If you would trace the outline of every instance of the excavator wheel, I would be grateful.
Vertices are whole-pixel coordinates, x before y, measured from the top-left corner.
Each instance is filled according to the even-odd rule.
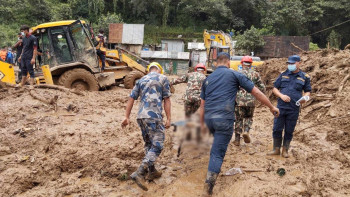
[[[59,77],[58,84],[63,86],[67,88],[82,90],[93,91],[98,91],[99,87],[97,79],[88,71],[84,69],[78,68],[74,68],[76,69],[69,70],[64,73]]]
[[[127,89],[132,89],[135,85],[137,80],[143,77],[144,75],[144,74],[138,71],[132,71],[127,75],[125,76],[124,83],[124,87]]]

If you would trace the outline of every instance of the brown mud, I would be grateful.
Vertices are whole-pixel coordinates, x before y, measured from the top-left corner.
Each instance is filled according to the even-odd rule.
[[[143,156],[143,143],[140,131],[135,120],[138,106],[133,107],[131,118],[131,125],[125,129],[120,128],[120,124],[124,116],[126,102],[130,91],[116,86],[107,91],[85,93],[85,96],[54,90],[37,89],[36,93],[49,100],[57,96],[57,109],[53,106],[33,98],[27,90],[0,89],[0,196],[60,196],[64,197],[89,196],[201,196],[209,157],[211,138],[206,136],[200,145],[190,142],[185,142],[180,157],[176,157],[177,151],[174,147],[181,135],[181,129],[174,133],[171,128],[167,130],[164,150],[155,166],[163,172],[163,177],[147,184],[150,189],[146,192],[137,187],[128,177],[138,166]],[[219,176],[214,192],[214,196],[350,196],[350,80],[345,78],[350,74],[350,51],[324,50],[301,54],[303,62],[302,69],[310,75],[313,88],[312,99],[302,109],[300,122],[297,126],[294,139],[291,145],[291,158],[285,159],[278,156],[266,156],[266,152],[272,148],[272,128],[273,118],[268,109],[262,106],[257,108],[251,133],[252,143],[248,144],[242,142],[240,148],[230,144],[222,169],[223,173],[234,167],[246,170],[259,170],[263,172],[248,172],[231,176]],[[271,92],[273,80],[286,68],[285,59],[272,59],[267,61],[260,71],[268,87],[268,93]],[[184,118],[182,95],[187,85],[176,85],[176,91],[172,98],[172,116],[174,122]],[[287,174],[281,178],[276,172],[278,168],[284,168]]]

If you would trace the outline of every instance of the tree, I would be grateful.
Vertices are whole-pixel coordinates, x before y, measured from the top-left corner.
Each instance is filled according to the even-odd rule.
[[[261,31],[253,26],[248,30],[246,30],[243,34],[239,34],[233,38],[237,41],[235,45],[235,49],[240,50],[242,50],[244,54],[248,54],[251,52],[252,52],[256,51],[260,49],[264,46],[265,42],[262,36]]]
[[[107,15],[103,15],[103,16],[99,18],[97,25],[94,29],[97,31],[100,29],[104,30],[106,36],[108,36],[109,32],[109,24],[114,23],[123,23],[123,21],[120,15],[114,14],[112,14],[108,13]]]
[[[167,22],[169,14],[170,4],[171,0],[163,0],[164,11],[163,14],[162,25],[164,28],[167,24]]]
[[[341,35],[335,31],[333,30],[332,30],[327,39],[327,40],[329,43],[330,47],[339,49],[341,45]]]

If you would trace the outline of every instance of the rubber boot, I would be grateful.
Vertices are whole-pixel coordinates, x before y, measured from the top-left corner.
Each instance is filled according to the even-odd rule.
[[[280,139],[274,138],[273,141],[273,150],[270,152],[266,154],[268,155],[280,155],[280,150],[282,142],[282,139]]]
[[[207,175],[204,188],[205,192],[207,195],[211,195],[213,194],[213,190],[218,174],[218,173],[208,171],[207,174]]]
[[[249,135],[249,132],[244,132],[243,134],[243,138],[245,143],[250,143],[251,141],[251,139]]]
[[[282,157],[287,158],[289,158],[289,156],[288,152],[291,141],[292,140],[284,140],[283,144],[282,153]]]
[[[146,186],[144,177],[146,173],[148,168],[147,164],[143,163],[142,163],[138,169],[130,175],[131,179],[142,189],[146,191],[148,191],[148,188]]]
[[[235,139],[233,143],[235,146],[240,146],[240,134],[236,133],[235,134]]]
[[[149,170],[147,175],[145,179],[151,181],[157,178],[160,178],[162,174],[161,172],[157,171],[154,165],[150,166],[149,165]]]

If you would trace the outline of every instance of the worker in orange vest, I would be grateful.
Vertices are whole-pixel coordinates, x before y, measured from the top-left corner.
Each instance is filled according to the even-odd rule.
[[[6,47],[3,47],[0,52],[0,57],[2,61],[5,61],[6,60],[7,52]]]

